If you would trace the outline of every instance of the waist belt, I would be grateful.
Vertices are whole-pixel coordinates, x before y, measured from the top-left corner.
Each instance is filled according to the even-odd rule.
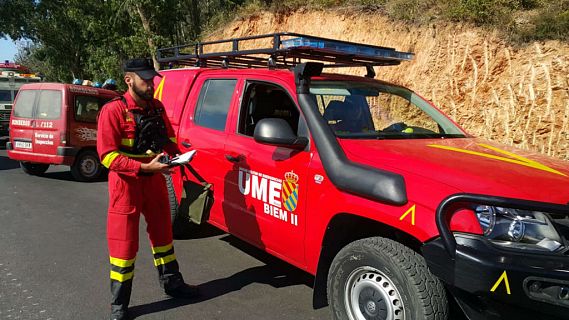
[[[152,172],[145,172],[141,171],[137,174],[140,176],[152,176],[156,173]]]

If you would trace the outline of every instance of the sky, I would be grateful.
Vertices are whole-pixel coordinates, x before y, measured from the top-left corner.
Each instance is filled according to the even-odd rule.
[[[16,43],[11,40],[10,38],[4,39],[5,38],[0,38],[0,62],[4,62],[6,60],[10,60],[12,63],[14,60],[14,56],[15,56],[17,52]]]

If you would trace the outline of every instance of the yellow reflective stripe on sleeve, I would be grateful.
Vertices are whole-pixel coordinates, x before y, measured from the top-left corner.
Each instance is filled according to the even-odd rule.
[[[120,154],[128,157],[135,158],[152,158],[156,156],[155,154],[131,154],[126,152],[120,151],[119,152]]]
[[[116,151],[112,151],[105,155],[105,156],[101,163],[107,168],[111,168],[110,167],[112,163],[120,154],[120,153]]]
[[[156,156],[157,155],[151,154],[132,154],[121,151],[113,151],[111,152],[110,152],[106,155],[101,163],[107,168],[111,168],[110,167],[112,163],[119,155],[123,155],[130,158],[152,158]]]
[[[121,145],[131,147],[134,145],[134,139],[122,139],[121,141]]]
[[[110,257],[110,263],[115,266],[123,268],[129,267],[133,265],[135,261],[135,259],[126,260],[112,257]]]
[[[164,246],[156,247],[152,247],[152,250],[153,254],[160,253],[164,253],[172,249],[173,248],[173,244],[171,243],[169,244]]]
[[[175,137],[170,137],[170,139],[173,143],[177,143],[177,138]]]
[[[154,259],[154,262],[155,266],[163,265],[176,260],[175,254],[173,254],[160,258]]]
[[[113,280],[115,280],[120,282],[124,282],[133,278],[134,272],[132,271],[128,273],[122,274],[118,272],[110,270],[110,278]]]

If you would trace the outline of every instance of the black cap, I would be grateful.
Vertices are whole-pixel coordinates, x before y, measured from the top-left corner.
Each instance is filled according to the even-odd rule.
[[[145,80],[150,80],[157,76],[162,77],[159,73],[155,71],[152,61],[149,59],[130,59],[125,62],[123,66],[123,71],[128,72],[133,72]]]

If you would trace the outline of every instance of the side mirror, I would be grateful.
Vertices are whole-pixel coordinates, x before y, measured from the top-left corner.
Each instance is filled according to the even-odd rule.
[[[255,141],[260,143],[285,147],[296,149],[304,149],[308,143],[308,139],[304,137],[299,137],[293,133],[292,129],[288,123],[285,120],[277,118],[267,118],[259,121],[256,126],[254,132],[254,137]]]

